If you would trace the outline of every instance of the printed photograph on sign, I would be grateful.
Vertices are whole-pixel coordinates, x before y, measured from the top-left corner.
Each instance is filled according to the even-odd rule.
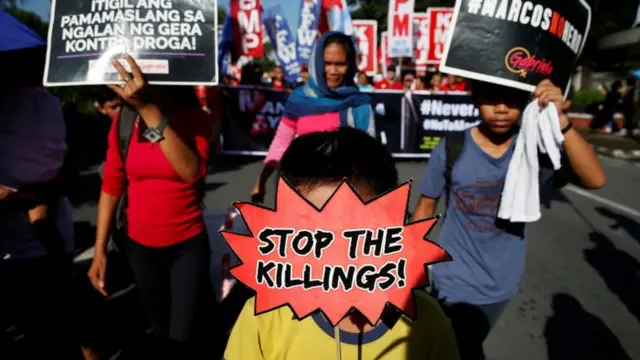
[[[413,25],[412,16],[414,8],[414,0],[389,0],[388,25],[388,58],[413,57]]]
[[[355,308],[371,324],[377,324],[387,306],[392,305],[412,320],[416,318],[413,288],[425,287],[429,283],[424,265],[450,260],[449,256],[442,248],[427,240],[426,236],[436,223],[435,217],[408,224],[405,223],[411,184],[406,183],[384,194],[365,202],[352,184],[344,180],[323,204],[314,203],[282,176],[277,184],[275,209],[271,209],[250,203],[235,203],[252,234],[246,235],[223,231],[223,235],[242,263],[230,271],[241,282],[256,292],[255,314],[259,315],[288,305],[299,320],[320,311],[333,327]]]
[[[375,76],[378,70],[376,55],[378,43],[377,38],[377,21],[371,20],[353,20],[352,24],[353,24],[355,38],[358,50],[358,57],[359,61],[358,66],[358,70],[365,73],[369,76]]]
[[[427,14],[429,29],[428,64],[440,64],[444,55],[446,45],[450,35],[449,31],[451,26],[453,15],[453,8],[428,8]]]
[[[587,39],[591,21],[591,9],[584,0],[555,1],[551,0],[531,0],[522,2],[477,0],[457,0],[451,34],[441,68],[443,72],[529,91],[533,91],[538,83],[545,79],[550,79],[567,93],[574,67]],[[479,61],[467,61],[470,57]]]
[[[134,58],[151,84],[184,85],[218,85],[217,54],[217,0],[125,0],[121,1],[93,0],[88,1],[52,0],[44,80],[45,86],[59,86],[121,83],[120,78],[110,60],[117,57],[126,69],[128,63],[122,58],[122,54],[129,54]]]

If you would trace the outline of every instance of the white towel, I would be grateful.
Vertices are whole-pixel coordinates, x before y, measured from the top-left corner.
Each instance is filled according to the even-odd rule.
[[[561,148],[564,138],[561,131],[557,109],[554,103],[549,103],[547,107],[543,109],[539,106],[538,101],[534,100],[526,108],[522,117],[521,126],[512,158],[508,168],[502,195],[500,207],[498,213],[498,218],[508,220],[512,222],[534,222],[540,219],[539,174],[538,151],[549,156],[555,171],[561,167]]]

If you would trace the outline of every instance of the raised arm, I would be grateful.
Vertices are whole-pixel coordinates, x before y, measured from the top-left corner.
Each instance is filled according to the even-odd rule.
[[[273,140],[271,143],[268,154],[264,161],[264,166],[257,178],[252,193],[252,201],[261,203],[264,199],[266,185],[267,181],[277,168],[280,160],[287,149],[296,136],[297,130],[297,124],[295,120],[292,120],[285,117],[282,117]]]
[[[117,60],[111,61],[125,82],[122,86],[109,85],[109,87],[131,105],[135,107],[148,128],[156,128],[164,122],[165,126],[162,134],[163,139],[158,143],[165,156],[179,176],[186,182],[196,181],[202,173],[202,168],[206,169],[206,157],[208,157],[208,141],[211,134],[211,129],[204,137],[204,142],[195,139],[196,146],[190,146],[193,140],[177,131],[176,125],[161,112],[159,104],[143,99],[143,94],[147,84],[140,69],[133,59],[127,55],[126,59],[132,72],[132,77]],[[200,116],[193,113],[196,118],[182,119],[197,128],[199,123],[203,121]],[[202,111],[202,118],[207,116]]]
[[[564,113],[565,103],[561,89],[557,87],[549,80],[545,80],[539,84],[534,93],[534,97],[538,98],[542,107],[546,107],[549,102],[554,102],[558,111],[561,129],[567,129],[564,135],[564,141],[563,145],[564,149],[563,166],[560,171],[560,175],[563,179],[576,185],[588,189],[597,189],[603,187],[606,181],[606,176],[598,158],[591,146],[584,139],[574,128],[568,128],[570,121]]]

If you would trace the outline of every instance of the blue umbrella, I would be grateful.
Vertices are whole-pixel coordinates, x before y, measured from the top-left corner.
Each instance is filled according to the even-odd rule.
[[[640,78],[640,69],[639,69],[632,71],[632,73],[636,78]]]
[[[46,46],[46,42],[43,39],[27,26],[5,11],[0,8],[0,52],[4,52],[32,48],[37,47]]]

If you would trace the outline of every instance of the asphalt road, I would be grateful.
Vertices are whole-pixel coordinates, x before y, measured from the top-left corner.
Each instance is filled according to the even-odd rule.
[[[607,186],[599,191],[585,192],[570,186],[561,191],[551,190],[544,195],[543,219],[529,227],[529,245],[527,269],[520,294],[514,298],[486,344],[489,359],[504,360],[517,358],[522,360],[557,359],[640,359],[640,249],[640,167],[623,161],[604,158],[603,162],[608,176]],[[249,200],[249,193],[261,165],[256,162],[245,162],[219,169],[207,177],[206,207],[213,209],[227,209],[233,201]],[[76,227],[80,244],[89,244],[92,240],[95,222],[96,201],[99,190],[99,176],[90,172],[84,175],[78,194],[74,200]],[[411,179],[419,180],[426,162],[401,162],[398,166],[402,180]],[[273,183],[269,190],[266,203],[273,204]],[[410,207],[414,208],[417,195],[413,193]],[[437,240],[438,228],[433,233],[433,240]]]

